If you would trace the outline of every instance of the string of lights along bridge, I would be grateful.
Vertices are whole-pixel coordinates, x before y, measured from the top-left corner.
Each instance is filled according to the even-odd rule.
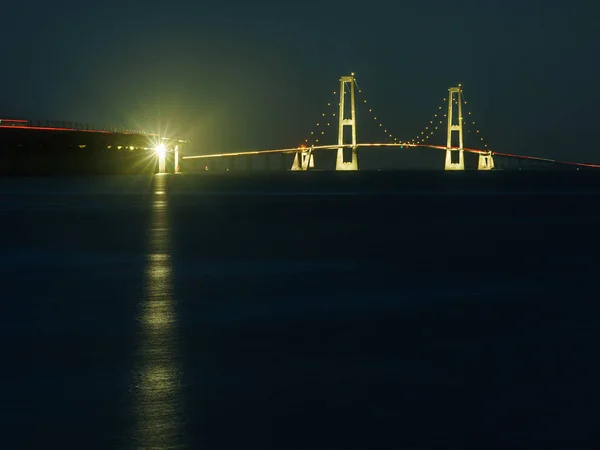
[[[216,154],[183,156],[182,159],[206,159],[279,153],[295,155],[290,170],[295,171],[306,171],[315,167],[315,151],[337,151],[335,171],[359,171],[358,148],[388,147],[393,148],[426,148],[445,151],[444,169],[450,171],[465,171],[464,152],[478,154],[478,170],[485,171],[493,170],[495,166],[494,156],[497,156],[585,167],[600,168],[600,164],[589,164],[556,160],[545,158],[497,152],[490,149],[479,129],[471,127],[476,125],[471,113],[467,110],[461,85],[450,87],[446,96],[424,128],[413,139],[406,141],[399,140],[381,120],[366,99],[358,98],[363,93],[353,73],[340,79],[339,91],[333,91],[334,98],[327,102],[327,109],[321,115],[303,145],[291,148],[258,150]],[[357,136],[357,118],[356,107],[357,102],[366,104],[367,120],[373,121],[380,131],[382,141],[369,143],[359,142]],[[464,133],[466,127],[467,134],[475,135],[478,147],[464,147]],[[446,133],[446,145],[435,145],[431,143],[431,138],[444,132]],[[335,122],[337,122],[337,143],[325,144],[325,139],[331,139]],[[467,117],[463,117],[463,111],[467,113]],[[349,133],[344,132],[349,128]]]

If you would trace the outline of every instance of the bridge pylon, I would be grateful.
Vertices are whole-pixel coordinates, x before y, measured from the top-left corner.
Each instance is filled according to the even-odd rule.
[[[448,125],[447,130],[447,146],[445,162],[445,170],[464,170],[463,130],[462,101],[462,89],[460,84],[458,87],[453,87],[449,88],[447,121]],[[453,124],[453,114],[454,110],[453,103],[455,96],[457,102],[458,124]],[[458,138],[459,140],[457,148],[452,146],[452,142],[453,132],[458,132]],[[458,152],[458,161],[453,161],[453,156]]]
[[[478,170],[493,170],[495,166],[494,167],[494,162],[492,154],[492,152],[491,151],[486,154],[479,154],[478,165]]]
[[[312,147],[303,151],[296,152],[295,155],[294,160],[290,169],[292,171],[307,171],[309,167],[314,169],[314,153]]]
[[[314,154],[313,149],[312,147],[307,150],[303,152],[302,152],[301,156],[302,162],[302,170],[306,171],[309,168],[314,168]]]
[[[357,149],[356,124],[355,93],[355,87],[354,72],[349,76],[341,76],[340,81],[339,119],[338,138],[338,145],[340,146],[337,151],[336,167],[336,171],[350,171],[359,170],[358,164]],[[351,126],[352,134],[351,161],[344,161],[344,145],[346,145],[344,141],[344,127]],[[349,85],[350,93],[350,118],[345,118],[345,95],[346,85]]]
[[[179,156],[179,145],[175,145],[174,150],[174,172],[176,173],[180,173]]]
[[[300,162],[301,156],[301,152],[296,152],[294,158],[292,165],[290,169],[292,171],[297,171],[302,170],[302,166]]]
[[[158,159],[158,173],[161,174],[166,173],[166,154],[167,150],[165,145],[163,142],[162,138],[159,138],[158,143],[155,148],[156,155]]]

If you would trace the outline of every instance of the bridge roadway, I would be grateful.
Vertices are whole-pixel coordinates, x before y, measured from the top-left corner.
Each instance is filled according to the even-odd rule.
[[[198,159],[224,157],[243,156],[251,156],[256,155],[281,153],[290,154],[312,150],[336,150],[340,148],[352,148],[353,144],[345,144],[343,145],[334,144],[330,145],[326,145],[306,147],[297,147],[281,149],[272,149],[248,151],[215,154],[182,156],[182,159]],[[600,168],[600,164],[595,164],[572,162],[557,160],[546,158],[491,151],[492,156],[500,156],[512,158],[525,159],[560,164],[583,167]],[[412,148],[419,147],[428,148],[446,151],[448,148],[444,146],[425,144],[407,144],[385,143],[357,143],[356,148],[375,147],[389,147]],[[463,148],[464,151],[476,154],[487,154],[491,152],[485,150],[470,148]],[[460,150],[456,147],[449,149],[454,150]]]
[[[145,136],[159,137],[158,133],[152,133],[140,130],[133,130],[121,128],[107,127],[96,127],[74,122],[48,122],[56,125],[35,125],[29,124],[29,120],[0,119],[0,129],[24,130],[39,131],[62,131],[87,133],[108,134],[138,135]]]

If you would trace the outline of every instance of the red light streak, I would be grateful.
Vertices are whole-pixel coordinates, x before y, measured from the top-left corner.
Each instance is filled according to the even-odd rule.
[[[78,130],[67,128],[56,128],[46,127],[24,126],[20,126],[0,125],[0,128],[18,129],[35,130],[57,131],[78,131]]]
[[[79,132],[94,133],[113,134],[117,134],[134,135],[138,133],[129,132],[125,131],[121,132],[116,132],[104,130],[82,130],[73,128],[51,127],[32,126],[20,125],[0,125],[0,128],[13,129],[33,130],[50,131],[62,131]],[[141,135],[154,136],[158,136],[158,134],[150,133],[139,133]],[[28,121],[21,121],[26,123]]]

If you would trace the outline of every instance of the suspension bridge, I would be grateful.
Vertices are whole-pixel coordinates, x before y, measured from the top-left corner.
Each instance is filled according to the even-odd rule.
[[[331,127],[332,123],[326,113],[322,114],[322,121],[317,122],[317,131],[311,131],[311,139],[306,139],[304,145],[288,148],[253,150],[225,153],[181,156],[183,160],[223,158],[275,154],[294,154],[294,159],[289,171],[307,171],[315,168],[315,151],[337,151],[335,171],[359,171],[358,149],[382,147],[389,148],[424,148],[445,151],[444,169],[452,171],[465,171],[465,152],[478,155],[477,170],[486,171],[495,169],[495,158],[500,157],[582,167],[600,168],[600,164],[590,164],[578,162],[562,161],[546,158],[498,152],[490,149],[478,129],[473,133],[480,147],[464,147],[464,131],[468,123],[462,112],[467,104],[464,98],[463,90],[461,85],[450,87],[448,93],[422,131],[409,141],[398,140],[379,120],[377,124],[385,136],[387,142],[360,142],[357,137],[357,123],[356,92],[362,92],[353,73],[340,78],[340,90],[333,93],[338,100],[337,111],[330,114],[331,118],[337,116],[337,143],[327,144],[320,143],[320,139],[325,133],[322,128]],[[446,145],[436,145],[431,142],[431,138],[445,130]],[[376,122],[379,118],[373,113],[373,109],[369,107],[368,112]],[[333,102],[328,102],[329,107],[335,106]],[[467,110],[467,116],[471,116],[471,112]],[[471,119],[469,124],[476,125]]]

